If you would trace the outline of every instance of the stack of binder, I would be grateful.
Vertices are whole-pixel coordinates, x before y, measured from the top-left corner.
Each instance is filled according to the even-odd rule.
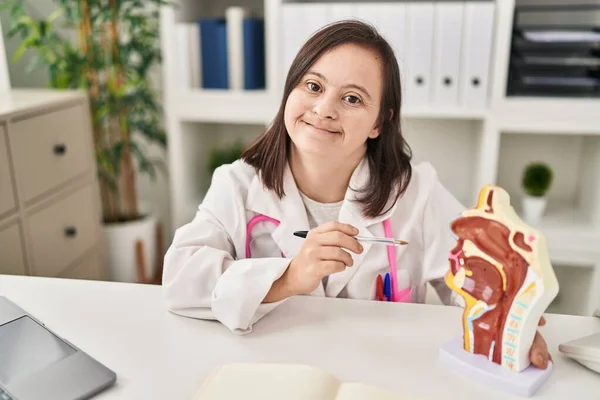
[[[389,42],[393,48],[399,63],[403,93],[403,104],[409,108],[419,109],[438,108],[480,111],[487,107],[489,87],[490,65],[495,9],[495,2],[491,0],[473,1],[366,1],[351,2],[284,0],[282,6],[282,73],[285,77],[293,60],[303,43],[317,30],[330,23],[342,20],[357,19],[373,25]]]
[[[554,6],[524,6],[515,8],[514,23],[507,94],[511,96],[568,97],[600,97],[600,5],[556,5]],[[582,11],[590,18],[581,19]]]
[[[202,88],[209,89],[253,90],[265,88],[265,56],[264,33],[264,21],[250,16],[248,11],[240,7],[228,7],[225,18],[204,18],[199,21],[200,29],[200,37],[202,81]]]
[[[182,83],[185,88],[220,89],[240,91],[241,90],[262,90],[266,88],[265,39],[264,19],[253,16],[247,9],[240,7],[228,7],[223,17],[205,17],[200,19],[195,23],[179,23],[177,29],[181,73],[184,79]]]

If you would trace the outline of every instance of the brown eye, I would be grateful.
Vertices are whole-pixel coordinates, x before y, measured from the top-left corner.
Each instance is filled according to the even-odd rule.
[[[351,104],[360,104],[361,102],[361,101],[358,97],[351,95],[345,97],[345,100]]]
[[[314,92],[318,92],[321,89],[319,85],[313,82],[309,82],[307,83],[307,87],[310,91]]]

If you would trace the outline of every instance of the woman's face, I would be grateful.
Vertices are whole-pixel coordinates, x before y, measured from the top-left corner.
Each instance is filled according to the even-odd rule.
[[[353,44],[346,44],[337,47],[321,56],[313,65],[290,94],[286,103],[284,118],[285,125],[294,147],[301,154],[316,154],[330,157],[349,159],[362,158],[366,150],[366,141],[379,135],[377,120],[379,113],[382,90],[382,71],[380,57],[374,52]]]

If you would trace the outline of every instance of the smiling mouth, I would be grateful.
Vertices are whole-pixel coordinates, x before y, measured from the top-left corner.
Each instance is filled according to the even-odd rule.
[[[313,129],[326,134],[339,134],[339,132],[337,131],[333,131],[321,128],[316,127],[313,125],[303,120],[302,122],[307,125]]]

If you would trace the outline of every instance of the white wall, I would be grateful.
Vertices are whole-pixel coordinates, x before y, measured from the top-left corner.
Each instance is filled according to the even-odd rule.
[[[10,88],[11,88],[9,77],[8,66],[6,58],[6,53],[5,48],[4,41],[1,29],[0,30],[0,107],[3,102],[8,101],[9,97]],[[0,27],[2,25],[0,20]]]
[[[20,38],[7,39],[7,34],[10,27],[10,19],[7,12],[1,12],[0,17],[2,25],[2,34],[4,39],[7,55],[7,60],[9,64],[9,74],[12,87],[44,87],[48,80],[46,71],[40,70],[34,72],[29,74],[24,73],[31,58],[31,54],[26,54],[17,62],[13,62],[12,58],[20,43]],[[36,15],[48,15],[54,8],[53,0],[35,0],[35,8],[28,7],[28,10]]]

